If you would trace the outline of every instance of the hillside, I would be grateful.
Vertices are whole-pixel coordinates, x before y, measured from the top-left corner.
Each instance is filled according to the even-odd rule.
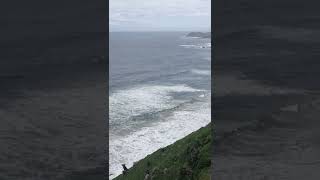
[[[211,122],[210,124],[189,135],[173,144],[159,150],[150,155],[136,163],[132,168],[130,168],[126,174],[118,176],[115,180],[141,180],[145,179],[162,180],[192,180],[209,180],[210,178],[211,157],[212,131]],[[149,171],[149,178],[146,178],[146,176]]]

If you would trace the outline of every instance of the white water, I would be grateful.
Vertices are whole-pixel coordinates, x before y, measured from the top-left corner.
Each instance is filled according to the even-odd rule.
[[[211,71],[210,70],[196,69],[192,69],[191,72],[198,75],[205,75],[203,76],[211,75]]]
[[[185,85],[175,85],[171,86],[157,85],[145,85],[124,90],[120,90],[115,92],[110,95],[109,100],[109,105],[110,109],[109,111],[110,123],[127,123],[128,117],[140,115],[148,113],[157,112],[166,109],[170,109],[183,102],[182,101],[174,100],[170,93],[189,92],[196,92],[202,90],[195,89]]]
[[[111,179],[122,173],[122,164],[126,164],[127,167],[131,167],[133,163],[141,159],[162,147],[169,145],[202,127],[206,125],[211,121],[210,96],[207,92],[184,85],[166,86],[154,85],[146,85],[116,92],[111,94],[110,99],[110,124],[117,120],[129,124],[128,117],[151,112],[155,112],[175,107],[184,101],[173,100],[172,93],[183,92],[199,92],[200,94],[201,100],[191,103],[183,105],[167,115],[165,119],[152,123],[136,131],[133,131],[125,136],[115,135],[111,136],[109,142],[109,178]]]

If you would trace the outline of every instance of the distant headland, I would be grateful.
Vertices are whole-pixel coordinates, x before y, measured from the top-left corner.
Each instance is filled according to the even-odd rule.
[[[211,38],[211,32],[191,32],[186,35],[188,37],[206,38]]]

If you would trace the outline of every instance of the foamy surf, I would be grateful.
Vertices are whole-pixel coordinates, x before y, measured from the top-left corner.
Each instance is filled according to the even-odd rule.
[[[202,75],[206,76],[211,75],[211,71],[210,70],[196,69],[192,69],[191,71],[193,74]]]
[[[165,121],[159,121],[154,123],[150,126],[144,127],[137,131],[123,137],[117,137],[109,140],[109,171],[110,173],[109,178],[111,179],[122,173],[122,169],[121,164],[125,164],[130,168],[133,164],[133,163],[142,159],[160,148],[167,146],[206,125],[211,121],[210,95],[206,93],[205,100],[195,102],[191,104],[187,104],[173,112],[167,117]]]
[[[209,39],[195,39],[181,38],[173,36],[167,36],[154,34],[153,38],[158,42],[155,49],[154,42],[147,38],[142,38],[143,34],[131,34],[134,38],[123,38],[121,33],[112,39],[121,47],[111,47],[111,60],[113,65],[113,70],[110,74],[112,90],[109,95],[109,138],[110,180],[123,172],[121,164],[125,164],[129,167],[149,154],[161,148],[173,143],[210,122],[210,90],[204,90],[209,88],[210,82],[208,72],[204,72],[210,65],[210,50],[211,44]],[[147,72],[140,73],[140,64],[144,65],[142,70],[151,70]],[[136,44],[139,39],[139,44],[133,52],[132,45]],[[127,56],[124,52],[130,52]]]
[[[113,93],[109,96],[109,124],[115,125],[125,123],[128,125],[134,122],[128,122],[128,118],[141,115],[143,114],[161,111],[165,109],[169,109],[174,107],[183,102],[182,100],[173,100],[173,93],[190,92],[196,92],[203,91],[198,89],[192,88],[186,85],[174,85],[170,86],[160,85],[144,85],[124,90],[120,90]]]
[[[110,137],[109,146],[109,166],[110,178],[115,177],[121,173],[122,169],[121,164],[125,164],[130,168],[134,162],[141,159],[160,148],[168,145],[183,137],[210,122],[210,107],[208,104],[210,97],[205,103],[201,102],[200,104],[196,105],[197,109],[192,109],[191,105],[184,104],[189,101],[173,99],[174,94],[185,93],[199,93],[203,95],[202,99],[207,91],[193,88],[186,85],[174,85],[170,86],[162,85],[145,85],[127,89],[116,91],[111,94],[109,99],[110,107],[110,117],[109,124],[120,124],[117,130],[110,129],[112,132]],[[130,117],[146,114],[148,113],[161,112],[169,109],[175,109],[171,113],[162,120],[155,121],[147,126],[141,123],[142,127],[137,130],[128,127],[137,122],[130,121]],[[123,137],[114,131],[129,128],[131,131]],[[207,109],[202,107],[206,105]],[[180,107],[182,103],[184,106]],[[153,119],[147,119],[151,121]]]
[[[179,46],[186,48],[203,49],[206,49],[211,48],[211,43],[205,43],[203,44],[184,44]]]

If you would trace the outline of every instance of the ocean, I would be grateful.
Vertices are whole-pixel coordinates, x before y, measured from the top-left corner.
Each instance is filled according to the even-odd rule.
[[[109,156],[109,180],[122,173],[122,164],[126,164],[129,169],[135,162],[141,159],[162,147],[169,145],[211,122],[211,49],[210,39],[195,38],[191,38],[184,36],[189,32],[111,32],[109,40]]]

